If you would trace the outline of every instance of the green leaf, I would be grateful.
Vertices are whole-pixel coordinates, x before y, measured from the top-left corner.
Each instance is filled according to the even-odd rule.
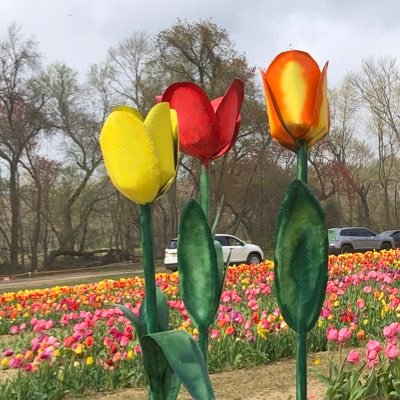
[[[217,261],[218,271],[218,279],[219,285],[220,287],[223,283],[225,267],[223,256],[223,251],[222,246],[220,242],[216,240],[214,240],[214,244]]]
[[[174,330],[172,331],[162,332],[146,335],[143,339],[143,343],[142,347],[148,356],[146,358],[146,368],[155,376],[160,376],[159,369],[167,364],[167,368],[172,369],[191,396],[196,400],[211,400],[215,399],[207,371],[207,368],[202,354],[198,345],[187,332],[180,330]]]
[[[367,380],[367,385],[364,393],[362,399],[366,400],[367,398],[373,399],[378,395],[378,391],[377,380],[375,370],[374,370]]]
[[[178,248],[179,271],[180,277],[180,288],[185,306],[190,316],[200,331],[206,331],[213,321],[216,313],[219,301],[219,276],[216,251],[214,245],[214,240],[207,221],[203,211],[199,204],[194,200],[190,200],[184,209],[181,217],[179,233]]]
[[[164,293],[156,285],[156,293],[157,313],[158,325],[159,331],[164,331],[169,330],[169,312],[168,301]],[[146,302],[142,301],[140,309],[140,318],[146,325]]]
[[[180,389],[180,381],[174,372],[167,363],[163,354],[153,353],[149,354],[143,345],[143,338],[147,334],[146,319],[146,308],[145,301],[143,301],[140,308],[140,316],[136,317],[128,308],[122,305],[116,305],[130,321],[134,326],[138,336],[142,349],[143,363],[148,377],[150,394],[151,400],[176,400]],[[167,299],[164,293],[156,286],[157,313],[158,325],[160,331],[169,331],[169,309]],[[148,362],[149,357],[153,358],[153,362],[157,365],[156,369],[152,368],[153,364]]]
[[[222,195],[217,211],[217,212],[212,229],[212,235],[215,236],[216,231],[221,214],[223,207],[224,199],[224,195]]]
[[[328,276],[328,240],[324,214],[317,199],[306,184],[296,179],[289,187],[280,209],[276,231],[275,261],[276,275],[275,281],[278,303],[284,319],[292,329],[299,333],[308,332],[314,325],[318,318],[324,300]]]
[[[116,304],[115,307],[119,308],[123,313],[128,320],[129,318],[129,320],[134,327],[138,336],[139,342],[145,334],[147,334],[147,328],[145,322],[140,318],[135,315],[130,309],[125,306],[120,304]]]
[[[393,379],[392,383],[395,390],[398,395],[400,395],[400,380],[398,379]]]
[[[115,307],[119,308],[130,321],[135,328],[137,334],[140,341],[143,336],[147,334],[146,317],[146,312],[145,301],[142,301],[140,309],[140,314],[138,318],[129,308],[119,304],[116,304]],[[169,309],[167,299],[164,293],[156,286],[157,313],[158,325],[160,331],[164,331],[169,329]]]

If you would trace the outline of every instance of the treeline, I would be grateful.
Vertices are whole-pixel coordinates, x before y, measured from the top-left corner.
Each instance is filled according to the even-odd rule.
[[[90,67],[84,80],[80,79],[77,71],[62,63],[44,64],[37,44],[13,24],[0,40],[0,273],[37,269],[84,260],[85,264],[133,260],[140,254],[138,211],[135,205],[119,195],[110,184],[104,170],[98,144],[99,131],[112,106],[128,103],[145,115],[168,85],[176,81],[190,81],[201,85],[212,99],[221,96],[235,77],[244,80],[246,92],[239,138],[234,148],[212,165],[212,207],[214,211],[224,194],[224,205],[219,231],[235,234],[267,249],[272,247],[274,226],[279,205],[288,183],[294,176],[293,155],[273,143],[269,135],[259,73],[236,48],[227,31],[209,21],[187,22],[178,20],[176,24],[152,37],[137,32],[108,51],[104,60]],[[378,230],[400,227],[399,170],[398,150],[400,143],[400,77],[395,58],[363,60],[359,71],[347,75],[340,86],[330,89],[331,132],[310,154],[310,181],[326,210],[328,226],[361,225]],[[198,195],[198,162],[181,154],[177,183],[155,206],[154,221],[156,255],[161,258],[166,245],[176,234],[182,205],[190,198]]]

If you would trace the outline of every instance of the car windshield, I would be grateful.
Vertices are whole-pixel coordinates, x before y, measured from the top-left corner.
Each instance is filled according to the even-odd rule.
[[[172,239],[169,245],[169,249],[177,249],[177,239],[173,239],[173,241]]]
[[[331,242],[335,240],[336,238],[336,229],[329,229],[328,232],[328,238],[329,242]]]

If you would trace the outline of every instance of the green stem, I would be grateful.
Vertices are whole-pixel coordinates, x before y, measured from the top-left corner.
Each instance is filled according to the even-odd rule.
[[[210,221],[210,161],[206,160],[201,163],[200,180],[200,204],[203,210],[209,224]]]
[[[207,329],[204,331],[200,331],[199,334],[199,346],[204,358],[205,362],[206,366],[207,365],[208,353],[208,331]]]
[[[305,183],[307,183],[307,148],[305,144],[306,143],[300,142],[298,143],[297,156],[297,179]]]
[[[296,340],[296,400],[306,400],[307,396],[307,333],[297,333]]]
[[[156,296],[155,273],[153,249],[152,223],[151,218],[151,204],[147,204],[140,207],[140,218],[143,254],[144,268],[145,290],[145,297],[144,299],[146,307],[146,324],[148,333],[154,333],[158,331],[157,314]]]

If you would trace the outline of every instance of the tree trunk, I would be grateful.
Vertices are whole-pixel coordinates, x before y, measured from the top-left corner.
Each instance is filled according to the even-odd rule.
[[[70,251],[74,251],[75,249],[75,241],[72,223],[72,206],[69,205],[71,204],[67,204],[63,211],[63,230],[61,248],[64,250]]]
[[[384,194],[384,213],[385,217],[386,229],[390,229],[392,224],[391,225],[390,212],[390,205],[388,189],[388,183],[389,182],[385,181],[383,186]]]
[[[370,226],[370,212],[368,203],[367,198],[369,190],[369,187],[365,188],[363,184],[360,189],[357,191],[358,195],[359,195],[363,213],[362,216],[365,222],[365,225]]]
[[[31,273],[38,269],[38,251],[40,236],[41,229],[42,209],[42,197],[41,188],[39,182],[36,182],[37,193],[36,197],[35,218],[35,224],[32,235],[31,246]]]
[[[10,164],[10,190],[9,197],[10,201],[11,217],[11,226],[10,249],[10,262],[12,270],[20,271],[20,267],[18,263],[19,247],[19,198],[17,168],[18,163],[18,159],[14,158]]]

